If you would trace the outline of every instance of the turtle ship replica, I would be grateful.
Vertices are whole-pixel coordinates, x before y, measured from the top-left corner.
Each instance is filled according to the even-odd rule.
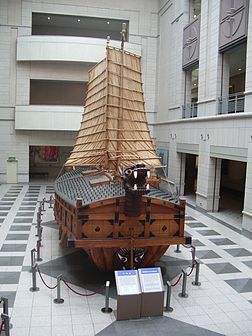
[[[129,269],[152,266],[166,251],[170,244],[190,244],[191,238],[184,235],[185,200],[179,199],[158,189],[159,180],[154,170],[162,165],[155,152],[155,147],[149,131],[144,105],[141,77],[140,57],[124,50],[124,37],[125,31],[123,27],[121,49],[110,47],[107,42],[106,57],[89,71],[89,81],[84,114],[74,148],[66,162],[64,167],[69,170],[55,180],[55,199],[54,214],[59,227],[60,240],[67,242],[67,247],[83,248],[97,267],[103,271],[111,271],[117,269]]]

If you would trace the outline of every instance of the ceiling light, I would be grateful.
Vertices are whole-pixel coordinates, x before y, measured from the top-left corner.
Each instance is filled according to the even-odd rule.
[[[110,21],[107,21],[108,26],[110,23]]]
[[[79,19],[76,21],[80,22],[82,20]]]
[[[47,19],[50,20],[51,18],[49,15]]]
[[[239,68],[238,67],[238,71],[241,71],[243,69]]]

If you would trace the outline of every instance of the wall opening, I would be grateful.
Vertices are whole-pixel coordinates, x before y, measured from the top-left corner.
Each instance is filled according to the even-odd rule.
[[[88,17],[80,16],[63,15],[47,13],[32,13],[32,35],[50,35],[73,36],[99,38],[106,39],[108,35],[112,40],[121,40],[122,23],[126,23],[127,27],[126,38],[126,42],[128,39],[129,21],[107,18]]]
[[[30,181],[40,180],[44,180],[46,181],[51,180],[55,180],[62,168],[64,164],[72,149],[72,147],[54,146],[29,146],[29,175]]]
[[[228,215],[233,216],[233,219],[236,219],[236,224],[241,225],[243,205],[244,203],[245,188],[246,170],[247,164],[244,162],[222,159],[221,171],[220,194],[219,211],[227,214]]]
[[[85,101],[87,86],[86,82],[73,81],[47,80],[40,80],[30,79],[30,105],[70,105],[83,106]]]
[[[185,182],[184,195],[186,196],[191,195],[195,195],[195,193],[197,189],[197,183],[198,163],[198,155],[186,154],[185,171]]]
[[[223,58],[222,81],[222,95],[219,99],[219,114],[244,112],[244,108],[245,94],[244,95],[245,88],[246,66],[246,42],[234,47],[223,53]]]

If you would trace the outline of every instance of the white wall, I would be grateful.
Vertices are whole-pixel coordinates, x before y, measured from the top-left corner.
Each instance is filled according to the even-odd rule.
[[[185,11],[185,1],[177,1],[175,2],[167,1],[163,6],[160,12],[160,32],[159,43],[160,47],[159,54],[159,66],[158,71],[159,75],[158,98],[158,111],[156,120],[161,121],[165,121],[177,119],[181,118],[181,105],[183,104],[184,90],[184,74],[182,70],[182,48],[183,28],[188,22],[188,12]]]
[[[38,145],[60,145],[73,146],[75,133],[70,131],[75,129],[80,117],[79,112],[73,120],[65,119],[64,125],[57,123],[56,113],[51,113],[50,108],[45,109],[35,116],[29,109],[29,87],[30,79],[50,79],[79,81],[87,79],[87,70],[100,57],[97,50],[92,48],[81,50],[79,44],[76,45],[77,49],[68,47],[65,53],[61,47],[65,47],[63,41],[60,48],[58,42],[66,39],[58,36],[56,41],[51,37],[53,44],[46,49],[54,48],[54,56],[46,59],[42,57],[46,45],[40,41],[35,49],[32,45],[37,37],[31,40],[31,29],[32,11],[49,13],[84,16],[104,17],[129,20],[129,42],[136,44],[136,48],[142,56],[143,81],[145,93],[147,117],[153,123],[156,111],[156,73],[159,0],[131,0],[124,2],[117,0],[84,0],[55,0],[0,0],[0,130],[0,182],[7,181],[5,176],[6,170],[5,163],[8,156],[16,156],[19,161],[18,172],[20,182],[28,181],[29,160],[28,155],[29,145],[34,142]],[[64,130],[68,123],[69,132],[48,132],[44,130]],[[24,131],[31,128],[43,130],[35,134],[31,131]],[[80,52],[89,52],[89,58],[80,54],[76,55]],[[17,118],[15,131],[15,109],[16,105]],[[58,53],[62,53],[61,58],[54,57]],[[19,38],[18,47],[18,58],[17,55],[17,38]],[[72,38],[77,42],[78,38]]]

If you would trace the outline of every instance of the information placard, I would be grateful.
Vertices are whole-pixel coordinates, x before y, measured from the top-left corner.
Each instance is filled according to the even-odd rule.
[[[144,268],[137,270],[139,271],[140,281],[142,289],[142,292],[148,293],[149,292],[162,292],[163,290],[163,282],[160,270],[160,268]]]
[[[118,295],[127,295],[138,294],[141,292],[140,289],[138,274],[136,270],[121,270],[119,271],[115,271],[116,282]]]

